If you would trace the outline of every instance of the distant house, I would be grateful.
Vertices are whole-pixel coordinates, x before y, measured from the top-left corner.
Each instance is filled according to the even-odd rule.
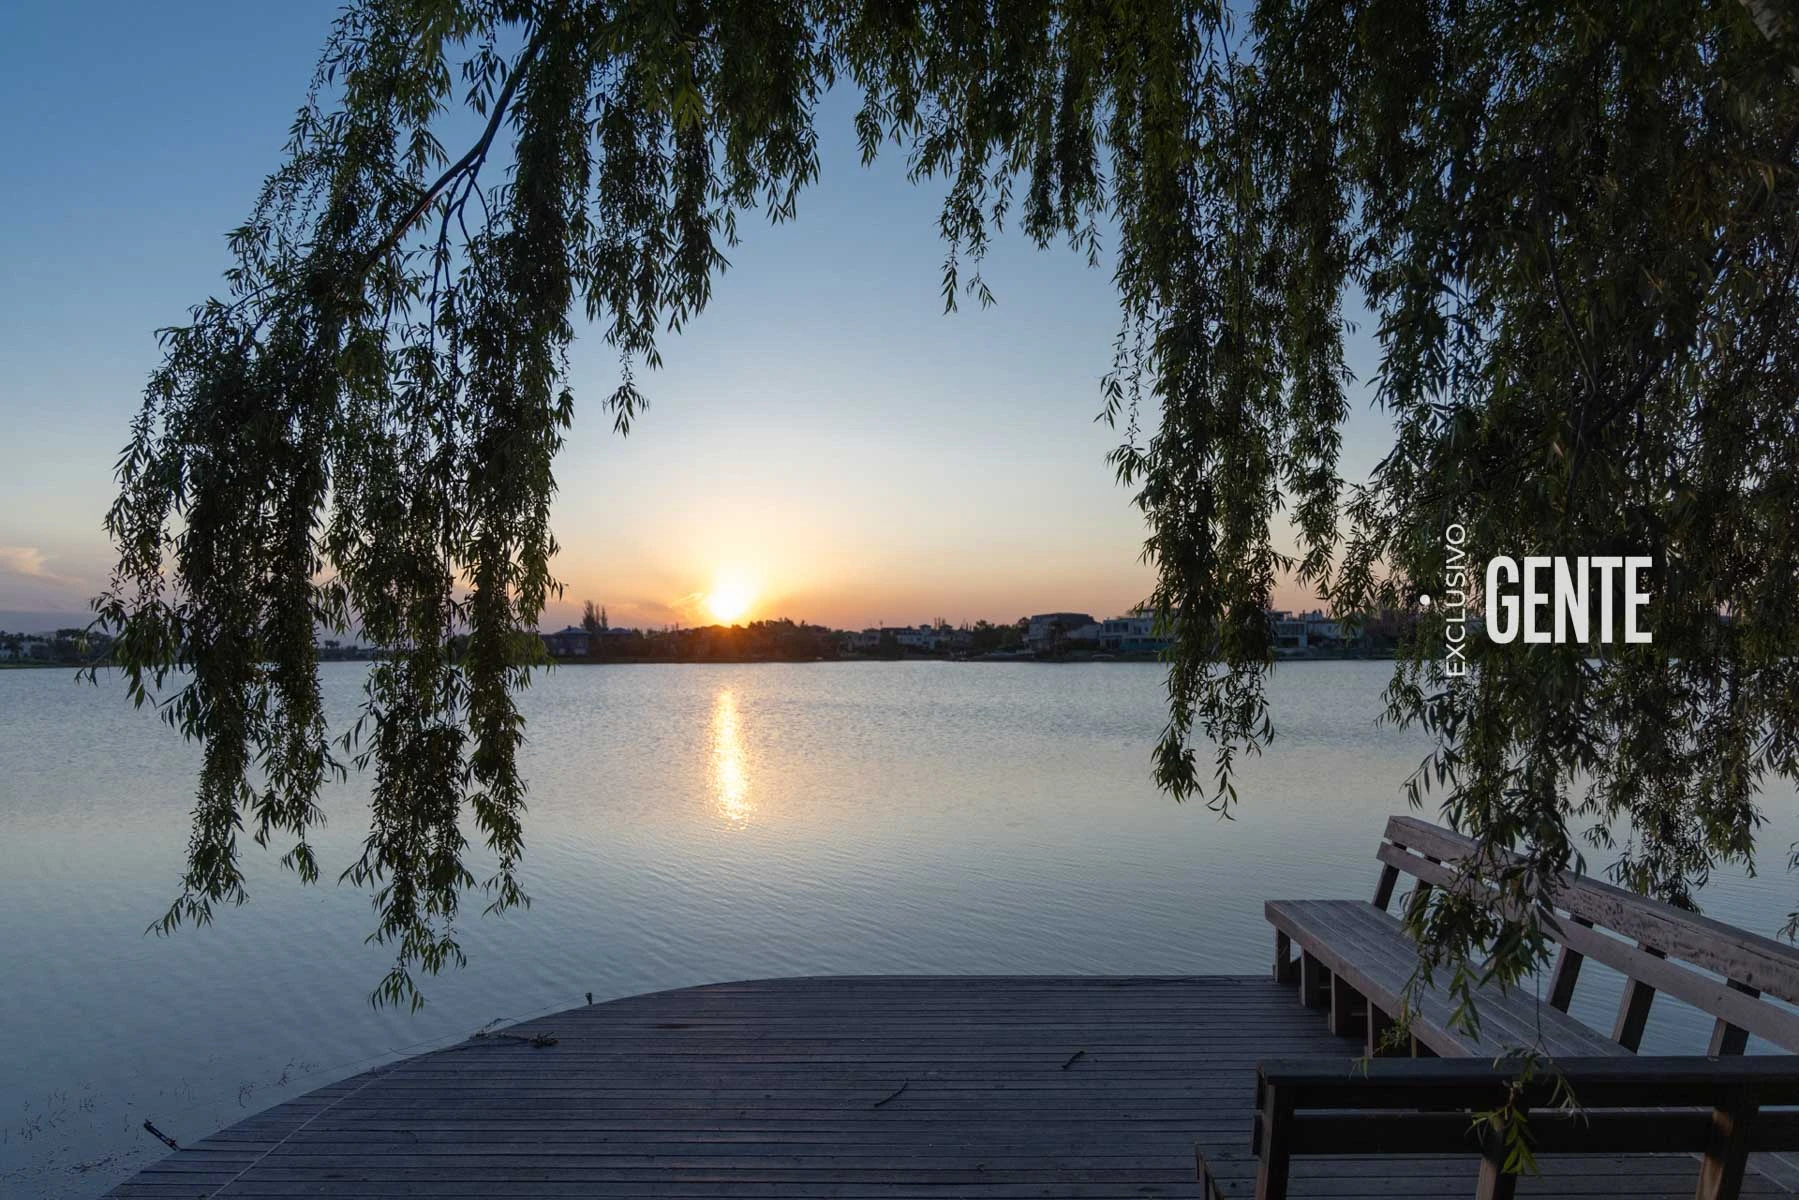
[[[1087,627],[1098,624],[1090,614],[1075,612],[1053,612],[1034,615],[1029,618],[1027,627],[1026,640],[1034,650],[1048,649],[1071,637],[1076,630],[1085,631]],[[1097,631],[1093,637],[1097,641]]]
[[[1344,634],[1340,623],[1318,610],[1299,614],[1306,625],[1306,634],[1308,645],[1313,648],[1334,648],[1344,641]]]
[[[549,655],[555,658],[582,657],[591,653],[591,636],[587,630],[578,626],[572,625],[553,633],[540,635]]]
[[[1167,647],[1168,639],[1155,633],[1155,614],[1142,608],[1124,615],[1108,619],[1101,623],[1098,639],[1102,648],[1108,652],[1125,654],[1158,653]]]
[[[958,630],[942,622],[931,625],[868,628],[847,634],[844,645],[850,650],[861,652],[877,651],[885,641],[905,650],[936,652],[968,649],[973,644],[973,634],[967,630]]]
[[[1308,654],[1321,650],[1337,649],[1346,639],[1341,623],[1319,610],[1296,613],[1274,609],[1267,614],[1276,653],[1285,655]]]
[[[1289,655],[1306,653],[1308,647],[1308,636],[1307,623],[1304,618],[1285,610],[1272,610],[1267,615],[1275,653]]]
[[[853,651],[870,652],[878,651],[884,643],[902,648],[929,649],[929,639],[920,633],[929,627],[897,627],[883,626],[868,628],[849,634],[846,645]]]

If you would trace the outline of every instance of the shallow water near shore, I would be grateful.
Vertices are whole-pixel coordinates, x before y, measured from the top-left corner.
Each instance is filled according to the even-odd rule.
[[[565,667],[537,680],[522,698],[528,721],[527,911],[485,918],[474,901],[459,927],[470,965],[422,983],[429,1002],[420,1013],[371,1008],[368,999],[389,958],[362,940],[375,923],[364,892],[330,883],[307,888],[244,839],[252,903],[165,939],[143,935],[174,893],[184,850],[196,752],[112,686],[79,686],[62,670],[0,672],[0,1084],[0,1195],[91,1197],[163,1152],[143,1120],[185,1142],[339,1077],[465,1036],[487,1023],[655,989],[737,978],[842,973],[1194,974],[1266,972],[1273,942],[1261,905],[1269,897],[1367,897],[1384,817],[1405,809],[1400,786],[1427,749],[1422,737],[1375,724],[1390,663],[1286,663],[1270,684],[1278,739],[1263,757],[1242,761],[1235,821],[1168,800],[1149,781],[1149,752],[1165,718],[1161,668],[1151,664],[1046,665],[930,662]],[[1705,895],[1708,913],[1767,935],[1779,928],[1795,894],[1784,853],[1799,834],[1791,788],[1764,796],[1763,876],[1720,875]],[[331,788],[317,845],[327,881],[357,856],[367,824],[363,782]],[[1702,1053],[1711,1019],[1658,1000],[1644,1049]],[[354,714],[365,666],[326,665],[326,699],[340,724]],[[1620,985],[1591,968],[1575,1012],[1608,1029]]]

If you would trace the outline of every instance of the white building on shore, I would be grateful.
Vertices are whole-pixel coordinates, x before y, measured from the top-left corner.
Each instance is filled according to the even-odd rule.
[[[1126,654],[1159,653],[1169,645],[1169,638],[1157,634],[1155,614],[1147,609],[1138,609],[1123,615],[1107,619],[1102,623],[1098,637],[1102,649],[1110,653]]]

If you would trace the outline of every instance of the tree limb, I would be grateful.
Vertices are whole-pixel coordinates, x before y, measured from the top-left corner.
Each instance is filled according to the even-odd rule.
[[[395,247],[404,235],[428,210],[445,189],[471,168],[478,169],[489,151],[514,95],[520,79],[545,42],[545,32],[540,28],[521,53],[495,101],[482,136],[464,155],[448,168],[430,185],[404,217],[396,223],[364,260],[356,274],[361,275]]]

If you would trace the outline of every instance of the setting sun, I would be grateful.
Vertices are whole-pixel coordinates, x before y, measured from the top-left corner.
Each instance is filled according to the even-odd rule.
[[[722,572],[715,578],[713,586],[705,598],[706,606],[714,618],[724,623],[734,623],[746,615],[755,599],[755,588],[747,578],[737,572]]]

